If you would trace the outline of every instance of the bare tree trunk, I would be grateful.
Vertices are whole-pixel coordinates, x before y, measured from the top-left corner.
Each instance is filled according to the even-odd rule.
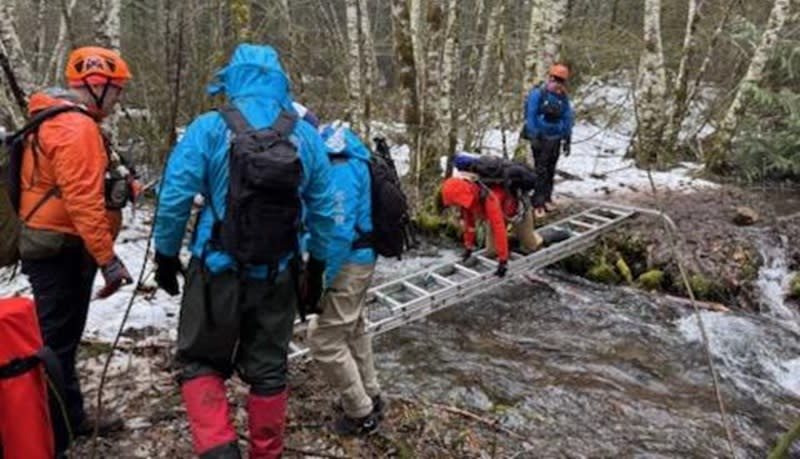
[[[377,64],[377,59],[375,53],[375,47],[372,34],[367,0],[359,0],[359,13],[360,35],[361,39],[359,43],[361,54],[361,64],[363,68],[363,98],[362,102],[363,106],[363,135],[368,139],[370,135],[370,125],[372,117],[372,107],[373,87],[375,83],[375,78],[378,71]]]
[[[724,170],[727,165],[727,152],[730,148],[733,135],[744,112],[746,98],[749,96],[751,88],[758,86],[763,79],[765,67],[775,48],[781,31],[786,23],[790,8],[790,0],[775,0],[764,32],[758,45],[755,50],[746,73],[740,82],[734,97],[727,110],[725,115],[714,136],[712,144],[705,159],[705,166],[714,173]]]
[[[120,24],[121,0],[95,0],[94,7],[95,5],[93,20],[95,28],[95,39],[98,45],[111,49],[117,52],[120,52]]]
[[[497,31],[504,4],[503,0],[499,0],[494,3],[490,14],[484,39],[483,51],[479,67],[476,83],[476,96],[481,93],[483,88],[488,82],[488,78],[489,68],[493,53],[497,46]]]
[[[418,138],[416,134],[418,130],[420,114],[419,97],[417,90],[417,70],[413,42],[409,4],[407,0],[391,0],[394,54],[398,68],[398,72],[401,89],[402,110],[404,115],[404,121],[414,144],[411,165],[412,170],[416,170],[416,165],[420,159],[419,146],[416,142]]]
[[[38,0],[37,6],[36,25],[35,47],[33,56],[32,67],[33,71],[40,75],[44,71],[43,66],[47,34],[46,36],[47,25],[45,21],[46,17],[46,0]]]
[[[632,147],[638,166],[648,166],[654,164],[660,159],[660,151],[664,125],[663,116],[665,106],[666,80],[660,25],[660,0],[645,0],[644,21],[644,48],[640,57],[637,91],[636,111],[638,123],[635,138]]]
[[[424,45],[422,27],[423,14],[422,13],[422,0],[407,0],[409,3],[410,27],[414,58],[415,60],[417,93],[419,96],[418,102],[419,108],[419,129],[417,131],[417,147],[421,146],[421,128],[424,121],[424,115],[426,108],[426,101],[424,95],[426,92],[426,82],[427,68],[424,50]]]
[[[458,36],[458,13],[457,0],[448,0],[447,9],[447,22],[442,62],[442,90],[440,106],[440,116],[443,121],[442,125],[446,126],[445,131],[445,136],[447,140],[447,154],[450,158],[456,153],[457,143],[457,118],[453,107],[456,97],[455,83],[456,79]],[[448,161],[449,168],[452,161]]]
[[[64,12],[59,7],[60,13],[59,28],[56,42],[49,62],[42,78],[42,85],[45,86],[58,79],[64,67],[64,62],[66,57],[68,32],[70,28],[69,24],[72,12],[78,0],[71,0],[65,6]]]
[[[30,65],[23,51],[19,37],[15,25],[17,18],[14,0],[0,0],[0,43],[3,47],[10,66],[13,70],[17,81],[20,87],[25,94],[29,96],[35,86]]]
[[[526,88],[530,88],[536,84],[539,80],[539,75],[542,73],[541,68],[545,66],[545,63],[540,61],[540,56],[539,51],[542,47],[542,35],[545,24],[545,0],[531,0],[530,24],[529,26],[525,57],[525,67],[527,72],[525,80],[526,82]]]
[[[696,42],[695,35],[701,16],[697,0],[688,0],[688,13],[679,69],[673,87],[673,99],[665,132],[666,149],[674,151],[677,145],[681,127],[688,109],[688,102],[689,64],[693,59],[696,49]]]
[[[364,129],[362,111],[363,103],[362,80],[362,62],[360,48],[360,36],[358,0],[346,0],[346,27],[348,43],[348,65],[349,69],[348,82],[349,105],[348,106],[348,118],[357,132],[364,133]]]
[[[544,26],[541,31],[541,37],[539,45],[540,52],[539,56],[538,81],[543,81],[546,77],[548,66],[560,59],[562,38],[562,32],[567,13],[567,0],[552,0],[545,5]]]
[[[502,156],[507,159],[509,157],[508,153],[506,133],[507,129],[507,119],[505,111],[507,106],[506,100],[507,90],[506,42],[505,21],[505,2],[501,1],[498,16],[499,29],[498,32],[498,81],[495,102],[499,119],[502,143]]]
[[[711,62],[716,45],[729,20],[731,14],[734,9],[735,4],[741,0],[730,0],[723,11],[723,15],[715,30],[710,40],[704,57],[693,83],[689,89],[689,93],[687,97],[687,106],[692,102],[697,94],[703,78]]]

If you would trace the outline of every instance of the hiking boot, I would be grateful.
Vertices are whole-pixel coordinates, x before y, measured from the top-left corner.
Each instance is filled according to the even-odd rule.
[[[379,420],[383,420],[386,404],[380,394],[370,398],[372,401],[372,409],[371,414],[375,415]],[[336,414],[342,414],[344,411],[340,400],[334,403],[333,409]]]
[[[330,426],[330,430],[334,433],[340,436],[370,435],[376,433],[379,427],[379,420],[378,415],[374,413],[371,413],[364,417],[357,419],[351,418],[345,415],[342,415],[335,420]]]
[[[98,431],[98,436],[103,437],[110,435],[112,433],[124,430],[125,424],[121,417],[113,415],[107,415],[104,419],[100,421]],[[76,437],[88,437],[94,434],[96,420],[86,417],[81,423],[73,428],[73,435]]]

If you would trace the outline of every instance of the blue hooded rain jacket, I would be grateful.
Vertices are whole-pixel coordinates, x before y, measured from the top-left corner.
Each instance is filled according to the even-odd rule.
[[[332,169],[331,174],[334,202],[334,216],[335,224],[333,232],[334,242],[326,274],[326,285],[330,285],[343,264],[373,264],[377,258],[372,248],[353,249],[352,245],[361,235],[372,231],[371,194],[371,187],[369,167],[370,151],[351,129],[343,126],[325,125],[320,130],[331,159]]]
[[[568,96],[544,89],[544,84],[535,87],[530,92],[526,101],[525,107],[526,117],[526,127],[530,138],[546,138],[569,139],[572,134],[572,129],[574,122],[574,114]],[[542,97],[550,99],[550,102],[561,104],[561,116],[557,121],[553,122],[547,121],[541,111]]]
[[[155,228],[155,249],[166,256],[175,256],[179,251],[194,198],[198,194],[202,194],[206,199],[197,224],[195,236],[190,248],[194,257],[204,258],[210,271],[216,273],[236,268],[236,262],[225,252],[212,249],[208,244],[215,218],[208,205],[213,205],[220,219],[225,215],[228,185],[230,133],[220,113],[213,111],[201,115],[190,124],[181,140],[175,147],[169,159],[159,197],[159,205]],[[282,109],[294,114],[288,78],[281,66],[277,52],[272,47],[243,44],[236,48],[228,65],[216,73],[216,82],[208,86],[208,92],[213,95],[224,93],[230,102],[238,108],[253,127],[261,129],[272,125]],[[300,189],[305,228],[310,235],[305,248],[317,259],[327,261],[334,228],[334,199],[330,179],[330,167],[325,146],[316,130],[305,121],[298,121],[291,138],[297,146],[304,173]],[[249,276],[257,278],[267,278],[267,266],[249,267]],[[281,272],[287,268],[289,259],[288,255],[278,266]]]

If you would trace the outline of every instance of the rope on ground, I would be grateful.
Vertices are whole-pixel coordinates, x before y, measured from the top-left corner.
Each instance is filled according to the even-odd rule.
[[[726,435],[732,459],[737,459],[734,439],[725,407],[724,399],[721,390],[717,371],[713,359],[708,336],[696,298],[685,269],[680,257],[676,237],[681,237],[680,229],[675,224],[667,215],[664,209],[653,178],[651,169],[647,168],[647,174],[653,196],[656,201],[656,205],[665,227],[671,251],[679,270],[682,281],[688,293],[690,302],[697,320],[709,368],[711,373],[713,384],[722,422]]]

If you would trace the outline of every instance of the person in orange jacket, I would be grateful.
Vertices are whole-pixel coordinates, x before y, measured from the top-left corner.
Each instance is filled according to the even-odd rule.
[[[83,47],[70,53],[65,74],[69,89],[53,89],[34,94],[29,101],[30,116],[34,117],[56,107],[68,105],[76,109],[58,113],[46,119],[26,140],[21,164],[19,214],[24,223],[20,247],[23,273],[27,275],[33,290],[44,343],[55,352],[61,364],[65,383],[64,410],[51,399],[52,420],[56,442],[57,457],[64,453],[69,444],[68,431],[78,435],[90,433],[94,424],[87,419],[75,365],[75,356],[86,322],[95,275],[99,267],[106,284],[96,296],[109,297],[123,285],[133,282],[129,272],[114,251],[114,241],[121,221],[120,210],[129,196],[118,199],[118,189],[112,189],[113,155],[107,148],[99,122],[113,111],[131,74],[125,61],[114,51],[96,47]],[[38,252],[25,249],[26,234],[50,240],[48,248]]]
[[[495,274],[499,277],[505,277],[509,255],[508,238],[506,228],[506,219],[511,219],[517,214],[519,203],[502,185],[487,186],[479,182],[452,176],[444,181],[442,187],[442,201],[445,206],[456,206],[460,208],[464,229],[463,238],[465,249],[463,260],[469,259],[475,249],[475,229],[477,220],[484,219],[488,222],[487,251],[489,256],[497,255],[498,265]],[[543,244],[542,238],[534,231],[533,218],[530,211],[526,209],[520,221],[514,224],[516,233],[524,250],[533,252]]]

